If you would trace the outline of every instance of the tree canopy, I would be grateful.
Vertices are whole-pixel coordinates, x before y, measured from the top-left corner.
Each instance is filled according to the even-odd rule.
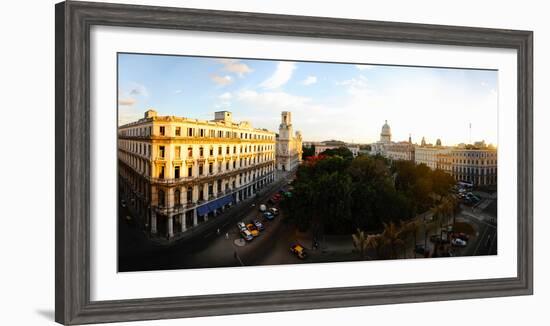
[[[381,231],[386,224],[413,217],[418,213],[430,209],[434,203],[434,195],[445,195],[454,184],[454,179],[444,171],[438,170],[433,171],[423,164],[417,165],[408,161],[395,161],[391,163],[383,157],[360,156],[355,159],[347,147],[324,151],[320,156],[312,156],[298,168],[296,180],[293,182],[294,192],[293,196],[284,202],[289,216],[302,231],[312,227],[322,227],[325,233],[340,234],[349,234],[358,229],[370,231]]]

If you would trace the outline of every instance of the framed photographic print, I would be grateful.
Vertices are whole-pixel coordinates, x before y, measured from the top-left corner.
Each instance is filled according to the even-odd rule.
[[[69,1],[56,4],[56,321],[65,324],[124,321],[519,295],[533,294],[532,220],[532,31],[522,31],[129,5]]]

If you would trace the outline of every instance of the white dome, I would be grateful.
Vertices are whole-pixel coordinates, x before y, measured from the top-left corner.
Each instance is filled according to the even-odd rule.
[[[383,126],[381,131],[380,138],[381,141],[390,142],[391,140],[391,129],[386,120]]]
[[[391,136],[391,129],[387,122],[387,121],[386,119],[385,123],[382,128],[381,135],[387,135]]]

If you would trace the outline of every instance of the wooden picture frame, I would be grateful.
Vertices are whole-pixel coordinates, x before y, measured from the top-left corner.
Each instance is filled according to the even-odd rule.
[[[533,294],[533,32],[525,31],[327,18],[205,10],[67,1],[55,6],[56,50],[55,56],[56,154],[56,183],[55,190],[56,206],[55,249],[56,255],[55,320],[63,324],[75,324],[187,317],[356,306]],[[335,288],[178,297],[152,298],[106,301],[90,301],[90,50],[90,28],[95,25],[187,30],[343,39],[503,48],[517,50],[517,126],[518,130],[517,173],[517,251],[517,277],[510,278]]]

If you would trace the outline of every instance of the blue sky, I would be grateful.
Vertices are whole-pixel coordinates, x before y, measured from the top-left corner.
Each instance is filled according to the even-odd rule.
[[[292,111],[294,130],[301,130],[304,140],[319,141],[336,138],[348,142],[367,143],[378,140],[381,127],[385,120],[391,125],[394,141],[406,140],[411,133],[414,142],[419,142],[423,135],[430,143],[441,137],[444,144],[455,144],[469,141],[469,124],[472,124],[472,140],[482,140],[497,145],[497,71],[480,70],[305,62],[286,62],[266,60],[207,58],[201,57],[129,54],[119,54],[119,125],[139,119],[147,109],[154,108],[162,115],[172,115],[203,119],[212,119],[215,111],[226,110],[233,112],[234,121],[248,120],[255,127],[277,131],[281,111]]]

